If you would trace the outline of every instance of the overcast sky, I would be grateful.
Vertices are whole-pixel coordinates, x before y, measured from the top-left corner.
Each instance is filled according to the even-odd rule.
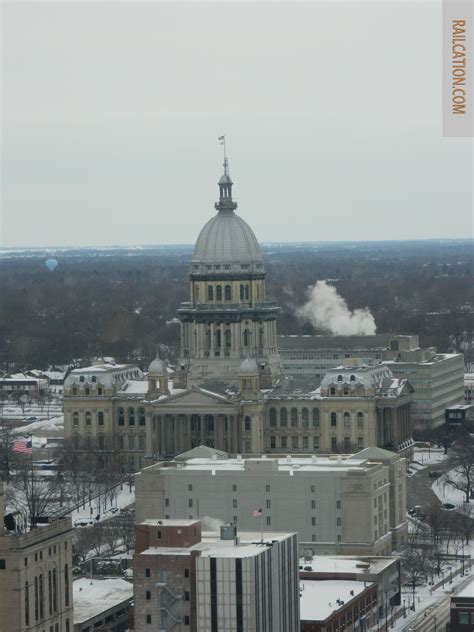
[[[238,212],[254,229],[259,241],[301,241],[471,237],[472,233],[472,140],[441,137],[441,3],[345,3],[332,1],[307,3],[17,3],[3,4],[2,135],[2,245],[29,246],[193,243],[204,223],[211,217],[222,167],[222,150],[216,138],[225,132]]]

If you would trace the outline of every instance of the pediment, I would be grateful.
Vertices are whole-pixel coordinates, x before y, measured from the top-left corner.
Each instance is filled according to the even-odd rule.
[[[197,407],[224,406],[235,407],[236,402],[230,400],[224,396],[207,391],[195,386],[177,394],[171,395],[156,402],[157,405],[183,407],[190,406]]]

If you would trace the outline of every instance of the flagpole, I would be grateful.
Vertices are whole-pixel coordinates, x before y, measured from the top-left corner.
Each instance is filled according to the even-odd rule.
[[[263,504],[262,502],[260,519],[261,535],[261,543],[263,543]]]

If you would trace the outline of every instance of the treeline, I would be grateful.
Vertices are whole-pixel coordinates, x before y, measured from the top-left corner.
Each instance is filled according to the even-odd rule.
[[[174,320],[180,302],[189,300],[188,274],[192,248],[177,247],[141,250],[89,251],[67,251],[55,254],[27,256],[18,253],[13,258],[2,258],[0,269],[0,367],[5,370],[61,364],[79,358],[86,362],[93,356],[114,356],[117,360],[138,362],[144,366],[153,357],[158,343],[167,346],[172,360],[178,350],[179,326]],[[368,306],[374,315],[378,332],[418,333],[424,346],[437,346],[440,351],[459,350],[472,335],[474,303],[474,282],[471,241],[447,241],[320,244],[308,245],[267,245],[263,249],[267,274],[267,293],[283,308],[278,323],[279,333],[320,333],[297,317],[295,309],[305,301],[307,288],[321,278],[329,280],[346,300],[350,309]],[[58,261],[58,267],[51,273],[43,263],[53,255]]]

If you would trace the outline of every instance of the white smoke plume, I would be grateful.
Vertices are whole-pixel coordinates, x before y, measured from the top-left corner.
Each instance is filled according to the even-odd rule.
[[[315,285],[308,289],[308,301],[301,307],[297,311],[299,317],[311,322],[315,327],[329,331],[334,335],[370,335],[376,332],[375,319],[368,308],[350,311],[345,300],[338,294],[335,287],[329,285],[324,281],[318,281]]]

